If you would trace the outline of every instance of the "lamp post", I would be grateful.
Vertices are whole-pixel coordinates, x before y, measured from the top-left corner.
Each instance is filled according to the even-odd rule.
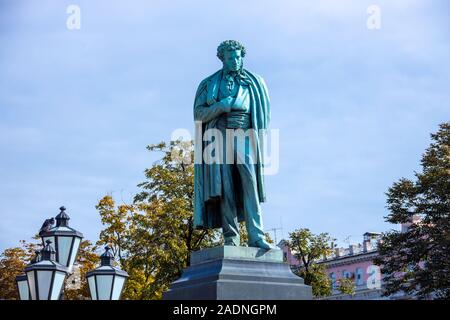
[[[66,209],[63,205],[60,209],[60,213],[55,217],[56,221],[56,226],[40,233],[42,240],[44,246],[47,240],[49,240],[55,244],[56,254],[56,261],[62,265],[67,267],[69,273],[71,273],[81,241],[83,237],[83,234],[72,228],[67,224],[70,218],[65,211]]]
[[[110,247],[106,246],[105,251],[101,256],[101,266],[89,272],[86,275],[91,295],[92,300],[119,300],[126,280],[128,277],[128,273],[113,266],[114,256],[110,251]]]
[[[61,292],[68,269],[68,268],[55,261],[55,251],[51,244],[51,240],[46,240],[46,246],[41,250],[40,259],[36,262],[29,265],[24,270],[26,275],[30,294],[31,300],[58,300]]]

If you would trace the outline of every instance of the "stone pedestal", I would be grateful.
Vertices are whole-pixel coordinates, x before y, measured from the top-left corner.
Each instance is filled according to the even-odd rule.
[[[223,246],[193,252],[191,256],[191,266],[185,269],[180,279],[173,282],[169,290],[163,294],[163,300],[307,300],[312,299],[312,291],[310,286],[305,285],[303,279],[292,273],[288,264],[283,262],[283,252],[278,249],[266,250],[250,247]]]

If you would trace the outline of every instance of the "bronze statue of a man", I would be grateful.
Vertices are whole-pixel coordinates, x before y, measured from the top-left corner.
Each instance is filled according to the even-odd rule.
[[[239,222],[245,221],[248,234],[248,246],[272,249],[271,245],[265,240],[260,203],[265,201],[265,194],[263,170],[263,146],[260,133],[267,129],[270,117],[270,104],[267,88],[263,79],[258,75],[243,68],[243,59],[246,53],[244,46],[237,41],[228,40],[221,43],[217,50],[217,55],[223,64],[223,68],[205,79],[199,84],[194,103],[194,118],[196,122],[195,182],[194,223],[195,228],[222,228],[225,245],[240,246]],[[213,142],[219,147],[211,152],[214,157],[220,154],[219,161],[208,162],[203,160]],[[236,143],[240,132],[253,132],[245,136],[250,140],[243,143]],[[212,135],[215,137],[209,141],[207,137]],[[223,143],[217,143],[219,138]]]

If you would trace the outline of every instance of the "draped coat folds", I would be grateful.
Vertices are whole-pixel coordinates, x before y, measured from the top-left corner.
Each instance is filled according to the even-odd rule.
[[[205,164],[203,160],[203,151],[208,142],[203,139],[206,130],[216,128],[217,118],[220,114],[217,109],[211,106],[218,100],[219,88],[223,72],[223,68],[205,79],[199,85],[195,96],[194,109],[194,119],[196,123],[195,138],[194,196],[194,228],[201,229],[220,228],[222,224],[221,215],[217,201],[221,198],[223,190],[220,164]],[[257,161],[256,172],[259,200],[264,203],[266,199],[264,184],[263,163],[264,148],[262,136],[267,128],[270,120],[270,103],[266,85],[262,77],[245,69],[241,69],[237,77],[240,84],[249,86],[250,99],[251,128],[255,130],[256,150]],[[238,221],[244,221],[243,205],[240,196],[243,193],[236,189],[236,202]]]

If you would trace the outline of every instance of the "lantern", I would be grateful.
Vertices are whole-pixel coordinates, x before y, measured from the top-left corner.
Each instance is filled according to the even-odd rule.
[[[68,221],[70,218],[65,212],[66,209],[63,205],[60,209],[60,213],[56,217],[56,226],[40,233],[44,246],[47,240],[49,240],[55,244],[56,254],[56,261],[62,265],[67,267],[69,273],[71,273],[81,241],[83,237],[83,234],[68,226]]]
[[[128,277],[128,273],[113,266],[114,256],[110,251],[110,247],[106,246],[104,252],[101,256],[101,266],[91,271],[86,274],[91,295],[92,300],[119,300],[126,280]]]
[[[55,261],[55,251],[51,244],[51,240],[46,240],[46,246],[42,250],[40,260],[25,267],[25,272],[27,279],[31,300],[58,300],[60,296],[68,268]]]

